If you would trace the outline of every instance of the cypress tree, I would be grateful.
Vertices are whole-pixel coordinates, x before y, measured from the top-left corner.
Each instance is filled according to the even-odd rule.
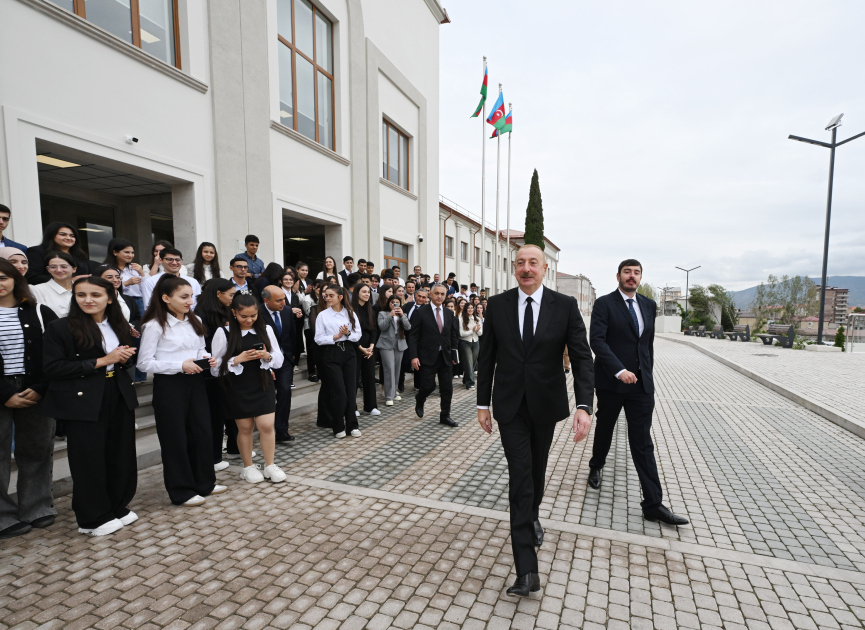
[[[526,212],[524,243],[536,245],[543,250],[545,249],[543,212],[541,195],[537,170],[535,168],[531,181],[530,194]]]

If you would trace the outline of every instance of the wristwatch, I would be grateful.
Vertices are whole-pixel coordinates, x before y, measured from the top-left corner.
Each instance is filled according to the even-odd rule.
[[[593,408],[588,406],[578,406],[577,409],[581,409],[585,411],[591,416],[593,415]]]

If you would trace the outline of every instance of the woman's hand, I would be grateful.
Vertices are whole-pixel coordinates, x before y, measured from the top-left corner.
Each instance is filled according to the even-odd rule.
[[[126,362],[129,358],[135,354],[136,349],[128,346],[119,346],[106,355],[97,360],[95,367],[98,368],[114,364],[121,364]]]
[[[130,263],[128,266],[134,271],[140,274],[143,274],[143,269],[141,265],[137,263]]]
[[[299,308],[292,308],[292,312],[294,313],[297,318],[303,317],[303,313],[301,309]]]
[[[140,276],[135,276],[124,282],[123,283],[124,286],[129,286],[139,284],[141,283],[142,279]]]
[[[139,331],[135,329],[135,327],[130,324],[130,333],[133,337],[138,338],[140,338],[140,333]]]
[[[238,355],[232,359],[232,363],[236,365],[245,362],[250,361],[261,358],[261,352],[253,349],[251,349],[242,352]]]
[[[203,371],[201,367],[200,367],[194,363],[195,359],[186,359],[182,364],[182,371],[186,374],[197,374]]]

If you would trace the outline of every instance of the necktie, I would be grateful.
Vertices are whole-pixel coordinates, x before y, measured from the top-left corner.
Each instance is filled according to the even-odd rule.
[[[532,306],[533,301],[531,297],[526,298],[526,304],[524,316],[522,339],[525,353],[528,354],[532,344],[534,331],[534,318]]]
[[[276,329],[277,335],[278,337],[281,336],[282,331],[282,327],[281,316],[280,312],[273,312],[273,317]]]
[[[436,311],[436,319],[439,331],[441,333],[443,329],[443,322],[441,314],[441,308],[437,306]]]
[[[639,326],[638,319],[633,305],[634,299],[627,299],[629,311],[635,327],[635,329],[639,337]]]

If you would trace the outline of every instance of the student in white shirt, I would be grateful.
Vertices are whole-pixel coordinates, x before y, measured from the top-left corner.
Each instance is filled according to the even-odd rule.
[[[344,284],[342,275],[337,271],[335,259],[331,256],[327,256],[324,261],[324,270],[317,275],[315,279],[322,280],[326,280],[328,276],[335,276],[337,283],[341,286]]]
[[[223,390],[227,417],[236,422],[238,429],[237,443],[244,465],[240,478],[252,483],[260,482],[267,478],[276,483],[285,481],[287,475],[274,463],[276,434],[274,426],[276,403],[274,380],[271,370],[282,368],[284,357],[274,333],[259,315],[259,303],[252,294],[235,293],[232,301],[229,325],[221,327],[213,334],[212,349],[216,365],[211,370],[211,375],[219,377]],[[264,470],[260,472],[251,458],[254,428],[258,428],[261,448],[265,463]]]
[[[142,266],[134,262],[135,251],[132,243],[126,239],[114,238],[109,243],[107,249],[108,253],[103,264],[115,268],[120,274],[123,286],[123,294],[135,300],[139,311],[143,313],[144,306],[141,297],[141,284],[144,278],[144,272]]]
[[[459,345],[460,362],[463,367],[463,382],[466,389],[473,390],[475,386],[474,374],[479,354],[479,339],[483,332],[481,321],[475,316],[475,306],[470,302],[465,302],[458,318],[460,338]]]
[[[146,313],[153,295],[154,289],[160,278],[166,274],[182,277],[187,280],[193,292],[193,310],[201,291],[201,286],[195,279],[184,275],[185,270],[182,264],[183,256],[179,250],[169,247],[165,247],[160,250],[159,255],[162,262],[161,266],[166,270],[146,276],[142,284],[142,297],[144,304],[144,313]]]
[[[202,242],[199,246],[194,261],[186,266],[186,270],[189,276],[193,277],[203,287],[206,282],[214,278],[221,278],[222,274],[220,269],[217,251],[214,244],[209,242]]]
[[[74,258],[67,253],[54,251],[50,253],[46,261],[46,268],[51,277],[50,281],[30,287],[31,292],[38,303],[48,306],[60,318],[66,317],[69,311],[72,297],[72,286],[77,264]]]
[[[362,331],[359,321],[352,309],[348,292],[345,288],[329,284],[323,292],[324,300],[328,307],[317,315],[314,340],[320,350],[320,376],[327,393],[324,397],[325,407],[323,411],[327,423],[333,428],[334,436],[339,439],[346,437],[347,432],[354,437],[361,437],[356,414],[357,364],[355,345],[360,339]]]
[[[211,419],[203,374],[204,368],[216,366],[216,360],[211,357],[200,365],[195,361],[207,358],[205,344],[206,328],[192,310],[194,299],[190,279],[164,273],[154,287],[152,303],[144,318],[138,364],[143,371],[154,374],[153,405],[156,427],[162,453],[163,474],[165,485],[172,503],[190,506],[201,505],[207,495],[225,492],[227,487],[216,485],[212,451]]]
[[[143,270],[145,277],[165,271],[160,258],[160,254],[161,250],[167,247],[170,248],[174,248],[174,246],[170,241],[164,240],[159,240],[154,243],[151,254],[152,263],[143,265]],[[188,275],[186,267],[181,267],[179,275],[184,276]]]

